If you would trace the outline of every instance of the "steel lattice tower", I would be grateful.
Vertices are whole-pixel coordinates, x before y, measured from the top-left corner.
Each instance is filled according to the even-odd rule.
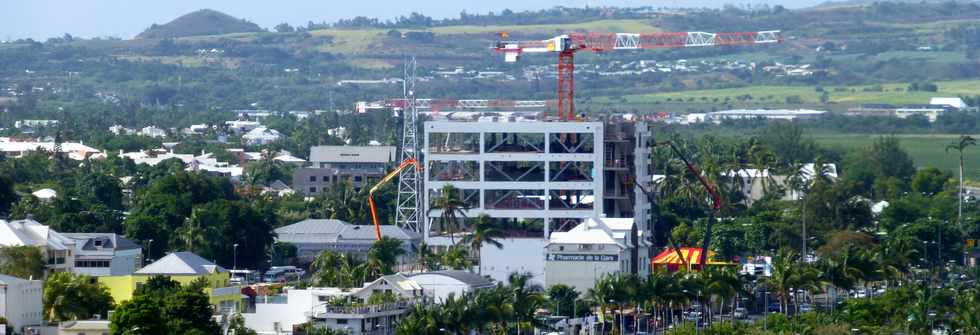
[[[422,181],[419,169],[410,168],[402,171],[399,176],[396,215],[396,224],[404,228],[421,234],[421,223],[422,197],[420,193],[422,189]],[[403,83],[403,91],[407,104],[401,112],[403,129],[400,160],[402,162],[413,159],[421,164],[422,162],[419,152],[417,133],[418,129],[417,121],[418,115],[415,105],[415,73],[416,63],[414,57],[405,65],[405,79]]]

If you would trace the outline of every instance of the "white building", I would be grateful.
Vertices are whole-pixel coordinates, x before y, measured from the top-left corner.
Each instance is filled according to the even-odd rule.
[[[326,288],[290,289],[283,295],[271,297],[257,297],[254,312],[242,314],[245,320],[245,325],[259,334],[292,334],[293,327],[310,321],[317,326],[323,326],[336,330],[342,330],[351,335],[374,334],[386,334],[392,331],[401,317],[414,305],[426,301],[422,286],[401,274],[395,274],[382,277],[359,288],[348,289]],[[397,301],[377,304],[367,304],[371,297],[379,294],[393,294]],[[336,305],[331,303],[336,299],[342,299],[358,303],[357,307]]]
[[[238,120],[233,121],[226,121],[225,125],[227,129],[235,133],[239,134],[247,132],[261,126],[261,123],[256,121]]]
[[[7,157],[15,158],[23,156],[33,151],[44,150],[48,152],[54,152],[55,146],[55,142],[27,142],[11,141],[7,140],[0,140],[0,151]],[[69,158],[76,160],[82,160],[95,157],[101,154],[99,150],[85,145],[83,143],[71,142],[64,142],[60,144],[62,152],[67,153]]]
[[[48,127],[57,126],[59,122],[58,120],[31,119],[27,120],[19,120],[15,121],[14,127],[20,129],[25,128],[29,128]]]
[[[940,116],[954,109],[947,105],[908,105],[895,109],[895,116],[902,119],[908,118],[914,116],[923,116],[931,123],[937,121]]]
[[[245,145],[264,145],[272,143],[279,140],[282,136],[277,130],[272,129],[261,126],[251,130],[241,137]]]
[[[805,109],[793,110],[779,109],[775,110],[755,109],[737,109],[733,110],[720,111],[707,113],[704,118],[707,121],[718,123],[724,120],[757,119],[784,120],[811,119],[822,117],[828,113],[826,111],[810,110]]]
[[[649,272],[650,261],[648,252],[649,244],[640,235],[634,235],[634,223],[632,218],[590,218],[569,231],[552,233],[547,247],[546,262],[546,285],[563,284],[571,286],[580,292],[585,292],[594,287],[595,282],[604,275],[620,273],[629,273],[634,262],[638,264],[639,271],[643,273]]]
[[[603,192],[603,175],[604,125],[599,122],[511,122],[494,118],[481,118],[489,122],[430,121],[425,123],[425,209],[424,236],[430,245],[449,245],[449,239],[444,232],[432,231],[441,210],[431,209],[434,199],[438,198],[444,185],[450,184],[459,189],[462,200],[470,205],[465,217],[474,218],[482,214],[501,219],[536,220],[542,222],[543,230],[540,237],[532,239],[505,239],[505,248],[481,254],[482,273],[503,282],[512,271],[492,265],[502,257],[508,261],[507,269],[522,268],[532,273],[535,282],[544,283],[544,246],[553,227],[557,229],[565,219],[583,220],[592,217],[599,217],[603,212]],[[530,245],[525,248],[512,247],[511,242]]]
[[[488,279],[473,272],[453,270],[446,271],[435,271],[412,274],[409,278],[423,288],[423,291],[428,300],[438,303],[445,302],[450,295],[458,297],[466,293],[472,292],[477,290],[491,288],[496,285]]]
[[[934,97],[930,99],[929,105],[945,105],[960,110],[966,109],[970,107],[961,98],[957,97],[949,98],[951,97]]]
[[[139,135],[148,137],[157,138],[163,138],[167,136],[166,130],[159,128],[155,126],[148,126],[141,129],[138,133]]]
[[[127,135],[135,133],[135,130],[119,125],[114,125],[109,127],[109,132],[115,135]]]
[[[74,272],[92,276],[127,275],[133,273],[142,266],[142,248],[135,243],[114,233],[61,233],[66,237],[75,241],[74,246]]]
[[[43,318],[43,307],[42,303],[43,291],[43,280],[27,280],[15,277],[0,274],[0,316],[6,318],[10,329],[6,330],[8,334],[15,332],[20,334],[24,334],[24,327],[31,326],[39,326]]]
[[[51,272],[73,271],[75,262],[75,241],[31,219],[10,221],[0,220],[0,246],[32,246],[40,248],[47,261],[46,268]]]

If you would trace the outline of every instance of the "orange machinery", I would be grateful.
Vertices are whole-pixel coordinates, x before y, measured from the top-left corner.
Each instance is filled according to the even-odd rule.
[[[369,191],[368,197],[371,215],[375,229],[376,237],[377,240],[382,240],[380,224],[379,224],[373,199],[373,194],[389,181],[400,174],[405,169],[413,165],[417,170],[421,171],[422,169],[421,165],[413,158],[409,158],[402,162],[399,167],[389,173],[385,176],[373,187]]]

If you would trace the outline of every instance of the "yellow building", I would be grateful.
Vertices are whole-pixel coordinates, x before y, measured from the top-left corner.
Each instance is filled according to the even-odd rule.
[[[152,277],[160,275],[167,276],[183,285],[187,285],[200,278],[204,278],[209,282],[205,292],[210,296],[210,301],[215,307],[217,312],[226,312],[239,307],[242,299],[240,287],[229,285],[230,276],[227,270],[191,252],[178,252],[172,253],[141,269],[130,275],[120,276],[108,276],[98,277],[98,281],[107,287],[116,304],[132,299],[135,290]]]

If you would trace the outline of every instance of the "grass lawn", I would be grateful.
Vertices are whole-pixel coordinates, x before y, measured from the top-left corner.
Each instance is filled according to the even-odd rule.
[[[910,155],[918,167],[935,167],[952,172],[955,176],[958,169],[958,154],[955,150],[947,154],[944,148],[958,138],[958,135],[895,135],[899,140],[901,145]],[[823,134],[815,134],[811,136],[817,143],[825,146],[841,148],[849,151],[863,147],[870,146],[879,135]],[[968,179],[980,180],[980,147],[970,147],[965,152],[965,174]]]
[[[932,96],[980,95],[980,80],[935,81],[939,88],[939,92],[905,92],[908,83],[894,83],[882,84],[883,91],[863,91],[872,85],[834,87],[825,85],[824,89],[829,92],[830,103],[857,105],[866,103],[907,104],[926,104]],[[820,93],[811,86],[752,86],[747,87],[724,89],[693,90],[673,92],[641,94],[624,96],[626,103],[641,104],[663,102],[669,97],[673,100],[693,98],[700,103],[703,96],[709,99],[718,98],[720,103],[727,97],[734,102],[737,96],[748,94],[757,102],[761,99],[780,103],[790,96],[798,96],[806,103],[815,103],[819,102]],[[606,98],[601,97],[593,99],[597,102],[614,102]]]
[[[620,32],[657,32],[661,29],[650,25],[643,20],[598,20],[589,22],[569,24],[523,25],[494,25],[482,26],[470,25],[439,27],[428,29],[398,29],[402,32],[419,31],[430,31],[437,35],[486,34],[488,42],[496,39],[495,34],[501,32],[545,33],[550,32],[583,30],[587,31]],[[314,36],[333,36],[333,42],[320,47],[321,51],[346,54],[364,52],[369,51],[371,46],[385,36],[387,30],[372,28],[364,28],[360,29],[328,29],[316,30],[309,32]]]

